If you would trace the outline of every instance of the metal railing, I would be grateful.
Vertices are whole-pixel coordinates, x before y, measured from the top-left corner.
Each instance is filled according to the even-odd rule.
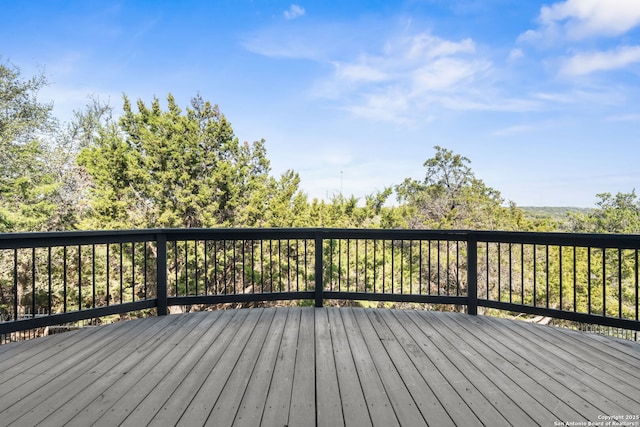
[[[340,229],[171,229],[159,230],[37,233],[12,233],[0,235],[0,319],[0,336],[7,336],[16,332],[140,311],[164,315],[171,306],[231,303],[254,303],[282,300],[307,300],[320,307],[327,300],[359,300],[451,305],[472,315],[482,311],[500,310],[549,317],[561,321],[593,324],[633,331],[640,330],[638,294],[640,236],[472,231]]]

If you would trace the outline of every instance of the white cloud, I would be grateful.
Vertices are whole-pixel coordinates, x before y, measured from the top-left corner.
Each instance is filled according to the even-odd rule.
[[[372,82],[377,82],[386,80],[389,76],[384,71],[370,65],[363,63],[350,64],[346,63],[334,62],[335,72],[338,79],[343,79],[349,81]]]
[[[625,46],[610,51],[578,53],[566,60],[561,67],[561,73],[569,76],[584,75],[599,71],[605,71],[623,68],[634,63],[640,62],[640,46]]]
[[[411,122],[412,98],[403,90],[393,87],[389,87],[377,92],[361,93],[358,98],[359,102],[352,101],[344,108],[348,111],[357,116],[377,121],[387,122],[399,124],[407,124]]]
[[[534,100],[496,96],[492,97],[490,93],[479,93],[474,97],[464,94],[459,94],[442,97],[439,101],[444,107],[454,110],[483,111],[506,112],[522,112],[539,111],[542,107],[541,103]]]
[[[475,83],[485,78],[492,68],[491,62],[477,55],[475,43],[469,38],[458,41],[453,41],[434,36],[429,33],[419,33],[414,35],[390,38],[378,52],[363,54],[351,60],[337,61],[332,62],[334,69],[333,75],[316,84],[314,92],[315,96],[342,100],[345,109],[358,116],[376,120],[400,123],[406,123],[417,117],[422,122],[432,119],[432,114],[428,110],[431,105],[446,105],[447,97],[463,97],[474,92],[468,89]],[[465,108],[466,103],[449,102],[450,106]]]
[[[474,41],[468,38],[458,42],[449,41],[432,35],[428,33],[424,33],[409,37],[405,37],[399,40],[395,40],[387,43],[383,52],[390,56],[397,55],[410,60],[421,60],[454,55],[464,53],[471,53],[475,52],[475,46]]]
[[[527,125],[517,125],[497,130],[491,133],[491,136],[507,136],[520,133],[524,133],[532,131],[534,127]]]
[[[401,29],[386,28],[373,34],[368,29],[377,26],[360,24],[366,29],[354,33],[353,25],[327,24],[269,28],[245,37],[244,47],[256,53],[267,56],[307,59],[332,67],[330,72],[315,79],[307,93],[311,97],[329,100],[338,108],[357,116],[372,120],[405,124],[430,122],[444,110],[507,111],[516,112],[538,110],[541,104],[539,100],[526,99],[526,95],[506,96],[499,86],[500,72],[489,57],[480,52],[476,42],[470,38],[451,40],[436,36],[429,31],[411,32],[404,24]],[[511,55],[514,59],[524,54],[515,48]],[[357,34],[370,34],[364,38],[358,38]]]
[[[620,69],[640,61],[640,46],[621,46],[622,37],[628,37],[627,33],[640,25],[640,0],[565,0],[541,7],[537,20],[539,27],[525,31],[519,36],[518,41],[531,43],[544,48],[569,51],[570,55],[553,58],[548,64],[554,64],[561,75],[568,76],[588,75],[596,72]]]
[[[625,104],[628,94],[624,86],[618,86],[607,83],[602,86],[591,85],[584,88],[576,88],[555,92],[537,92],[532,94],[532,98],[543,102],[548,109],[557,108],[565,112],[568,105],[573,109],[588,106],[613,106]]]
[[[611,37],[623,34],[640,24],[640,1],[636,0],[567,0],[542,7],[538,19],[540,25],[539,29],[525,31],[520,37],[520,41],[541,41],[549,43],[562,38],[570,40],[581,40],[589,38],[602,36]]]
[[[509,54],[508,61],[511,62],[515,61],[524,57],[524,53],[522,49],[516,48],[515,48],[511,50]]]
[[[284,15],[285,19],[290,20],[298,18],[305,15],[306,12],[305,9],[295,4],[292,4],[289,8],[289,9],[283,12],[283,17]]]
[[[622,114],[624,115],[620,115],[610,116],[605,118],[604,121],[609,122],[640,122],[640,114]]]
[[[307,59],[319,62],[329,62],[340,56],[340,52],[354,49],[352,39],[346,38],[345,34],[349,33],[350,28],[347,24],[335,23],[322,23],[311,25],[301,22],[292,22],[291,25],[276,25],[263,28],[244,34],[240,40],[241,45],[249,51],[264,56],[278,58],[286,58]]]
[[[470,82],[491,67],[489,63],[479,60],[470,60],[446,57],[432,61],[413,71],[413,86],[415,93],[420,93],[438,91],[456,91],[456,88],[465,83]]]

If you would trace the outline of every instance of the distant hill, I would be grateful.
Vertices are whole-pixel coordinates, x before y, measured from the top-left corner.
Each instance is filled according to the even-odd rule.
[[[592,208],[570,207],[549,207],[527,206],[518,206],[524,212],[526,217],[530,219],[551,219],[563,223],[566,221],[569,212],[582,213],[586,213],[592,210]]]

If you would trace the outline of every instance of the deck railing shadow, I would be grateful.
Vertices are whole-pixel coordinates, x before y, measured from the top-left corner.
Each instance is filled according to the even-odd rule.
[[[80,322],[95,324],[109,317],[138,313],[164,315],[174,306],[302,300],[321,307],[327,300],[380,301],[394,303],[427,303],[438,307],[452,306],[471,315],[501,311],[552,318],[558,324],[593,325],[629,331],[637,341],[640,324],[638,313],[640,236],[588,234],[437,230],[314,229],[168,229],[116,231],[34,233],[10,233],[0,235],[0,343],[14,340],[26,331],[37,331],[48,326]]]

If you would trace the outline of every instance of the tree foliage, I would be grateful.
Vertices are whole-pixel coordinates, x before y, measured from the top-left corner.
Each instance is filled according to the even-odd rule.
[[[115,118],[111,107],[95,98],[64,127],[51,116],[52,105],[39,102],[36,94],[47,82],[42,74],[24,80],[18,69],[9,64],[0,64],[0,231],[14,231],[117,228],[250,226],[297,227],[361,227],[555,231],[562,227],[554,221],[526,217],[522,210],[502,198],[499,191],[488,186],[473,173],[468,158],[436,145],[434,156],[424,161],[425,173],[422,179],[406,178],[402,183],[359,199],[341,194],[326,200],[309,200],[300,189],[300,176],[291,169],[278,177],[272,176],[264,140],[242,144],[217,106],[196,95],[184,112],[169,93],[165,109],[156,97],[149,105],[139,99],[134,105],[125,95],[122,115]],[[570,214],[569,231],[583,232],[640,233],[640,202],[634,192],[602,195],[595,210]],[[395,193],[397,206],[389,206],[386,201]]]
[[[395,188],[398,200],[401,204],[406,225],[411,228],[458,229],[515,229],[527,226],[522,213],[512,205],[508,207],[503,206],[504,201],[498,191],[488,186],[481,180],[476,178],[469,166],[471,160],[437,145],[435,156],[425,161],[424,165],[426,169],[425,178],[421,181],[409,178]]]
[[[27,80],[21,79],[19,70],[9,64],[0,64],[0,231],[25,230],[34,231],[52,229],[51,219],[57,207],[53,200],[57,187],[57,180],[47,164],[48,148],[43,141],[49,136],[55,124],[51,116],[51,105],[38,102],[37,93],[46,83],[44,76],[39,75]]]
[[[239,142],[229,122],[217,107],[197,96],[184,114],[170,94],[167,98],[168,110],[163,111],[156,97],[149,106],[139,99],[135,112],[128,98],[124,99],[124,114],[117,123],[111,123],[102,129],[94,143],[82,149],[79,156],[79,162],[92,178],[93,223],[112,228],[139,227],[188,227],[290,225],[293,219],[285,213],[300,204],[299,177],[293,172],[287,172],[278,181],[271,176],[264,140],[252,144]]]
[[[573,231],[578,232],[603,233],[640,234],[640,201],[634,190],[629,193],[617,193],[615,196],[609,193],[603,193],[596,195],[600,200],[596,203],[597,208],[586,212],[570,213],[570,217]]]

